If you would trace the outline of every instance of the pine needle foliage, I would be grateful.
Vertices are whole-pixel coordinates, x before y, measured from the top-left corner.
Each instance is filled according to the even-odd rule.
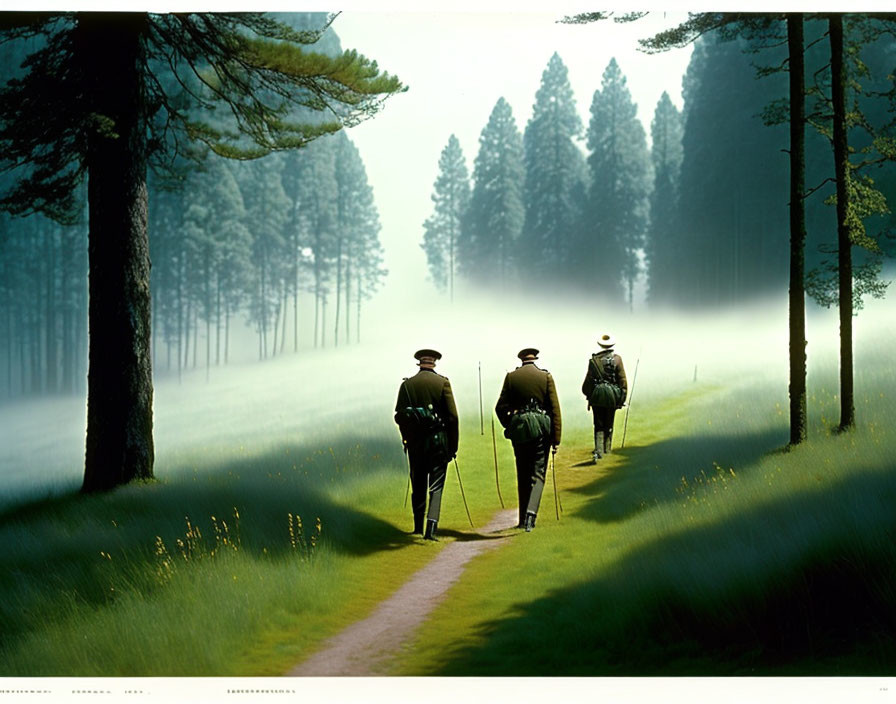
[[[179,158],[202,156],[196,145],[230,158],[253,159],[275,151],[298,148],[318,137],[358,123],[376,113],[386,98],[405,89],[397,78],[379,70],[376,63],[351,50],[332,57],[313,48],[336,16],[330,15],[319,29],[300,31],[260,13],[170,13],[144,15],[139,38],[144,47],[139,68],[145,82],[143,103],[150,165],[169,166]],[[75,189],[86,173],[87,136],[92,132],[114,134],[115,126],[109,116],[97,112],[84,85],[92,79],[85,72],[75,35],[87,13],[13,13],[0,24],[0,42],[36,42],[41,45],[23,60],[24,75],[8,80],[0,92],[0,142],[3,154],[1,168],[17,177],[15,185],[3,195],[0,206],[16,215],[40,211],[59,221],[73,221],[81,213]],[[112,17],[105,31],[113,32],[117,22]]]

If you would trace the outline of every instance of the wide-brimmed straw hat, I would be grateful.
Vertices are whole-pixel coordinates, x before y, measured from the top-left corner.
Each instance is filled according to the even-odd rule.
[[[617,343],[613,335],[608,333],[604,333],[597,341],[600,347],[607,349],[612,347]]]

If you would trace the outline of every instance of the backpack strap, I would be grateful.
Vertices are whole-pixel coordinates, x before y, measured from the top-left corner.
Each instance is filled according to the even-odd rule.
[[[608,383],[610,379],[607,379],[605,371],[600,363],[598,363],[598,355],[596,354],[591,357],[592,374],[596,383]]]

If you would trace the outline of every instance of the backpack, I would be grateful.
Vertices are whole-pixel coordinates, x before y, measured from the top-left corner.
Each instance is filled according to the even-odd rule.
[[[551,430],[551,417],[534,400],[530,400],[524,408],[512,415],[504,432],[505,437],[515,444],[524,444],[532,442],[548,435]]]
[[[434,410],[431,403],[425,407],[415,406],[409,406],[402,409],[398,412],[399,426],[405,439],[409,445],[413,445],[429,458],[440,463],[447,462],[451,459],[448,449],[448,439],[444,421],[438,415]]]
[[[603,408],[619,408],[624,400],[624,393],[622,389],[616,382],[616,367],[615,354],[610,353],[601,360],[598,355],[593,355],[591,359],[592,375],[595,381],[589,400],[592,407]]]

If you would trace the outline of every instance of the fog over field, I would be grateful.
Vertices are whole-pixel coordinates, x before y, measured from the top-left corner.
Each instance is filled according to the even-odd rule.
[[[698,314],[636,313],[577,303],[545,305],[535,295],[459,300],[452,305],[438,299],[385,297],[374,301],[362,322],[362,344],[283,355],[265,362],[249,361],[213,368],[208,382],[203,367],[186,374],[181,384],[167,376],[156,381],[154,414],[157,478],[164,480],[188,468],[198,472],[225,470],[213,461],[203,467],[203,451],[209,448],[244,459],[290,442],[319,443],[323,450],[334,437],[392,437],[400,443],[391,417],[400,380],[416,372],[414,350],[433,346],[445,355],[436,369],[451,379],[466,432],[478,432],[480,366],[485,432],[489,434],[491,413],[506,372],[518,366],[517,351],[531,345],[541,349],[539,364],[556,378],[567,433],[587,428],[590,420],[580,389],[589,354],[597,350],[596,337],[607,330],[615,335],[631,382],[638,365],[631,415],[647,400],[683,391],[694,381],[733,388],[768,380],[777,391],[769,403],[787,408],[788,343],[786,294],[774,300],[735,311]],[[83,469],[85,417],[85,399],[67,398],[11,402],[0,405],[0,501],[4,503],[79,487]],[[869,391],[862,384],[862,367],[892,344],[896,330],[896,305],[890,300],[869,302],[855,320],[855,365],[857,397]],[[838,342],[837,313],[810,306],[808,324],[809,394],[818,390],[820,375],[827,386],[836,385]]]

